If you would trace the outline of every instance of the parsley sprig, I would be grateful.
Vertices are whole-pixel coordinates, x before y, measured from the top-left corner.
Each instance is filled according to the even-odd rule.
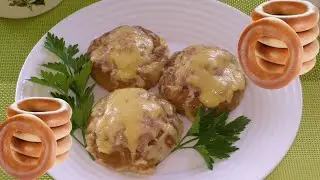
[[[73,111],[71,119],[72,125],[72,129],[71,134],[82,146],[86,147],[85,134],[87,123],[90,116],[94,101],[94,96],[92,92],[94,87],[94,85],[87,87],[87,83],[91,72],[92,64],[89,56],[85,54],[75,57],[75,55],[79,52],[78,45],[72,45],[66,46],[65,42],[63,38],[59,38],[53,34],[48,33],[45,42],[45,48],[55,54],[62,61],[44,64],[40,65],[47,70],[41,70],[39,77],[31,77],[28,81],[52,88],[55,91],[49,92],[53,97],[62,99],[69,103]],[[83,137],[84,144],[79,141],[74,135],[75,129],[80,129]]]
[[[192,126],[185,136],[181,140],[173,151],[181,149],[186,149],[191,148],[197,151],[204,159],[208,168],[211,170],[213,169],[214,158],[219,159],[224,159],[229,158],[231,153],[239,149],[232,144],[239,140],[239,135],[245,128],[250,121],[247,117],[241,116],[232,121],[228,123],[227,121],[229,112],[225,112],[219,115],[217,113],[214,109],[205,109],[202,107],[200,107],[197,112],[196,119]]]

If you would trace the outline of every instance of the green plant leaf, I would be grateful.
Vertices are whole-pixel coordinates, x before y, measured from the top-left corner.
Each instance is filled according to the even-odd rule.
[[[63,64],[59,62],[56,62],[52,63],[42,64],[42,66],[47,68],[53,70],[60,72],[66,75],[69,75],[67,67]]]
[[[212,170],[213,169],[213,165],[214,161],[212,157],[210,155],[205,146],[201,145],[200,145],[196,147],[195,146],[195,150],[199,152],[201,154],[205,161],[208,168],[208,169]]]
[[[205,109],[201,106],[197,111],[196,120],[193,125],[190,129],[185,137],[184,136],[177,146],[173,151],[180,149],[188,148],[192,148],[199,152],[202,156],[206,162],[208,168],[212,170],[214,161],[213,158],[222,159],[230,158],[230,154],[238,150],[239,149],[232,144],[239,140],[239,135],[245,128],[248,124],[250,120],[243,116],[238,117],[233,121],[226,123],[229,115],[229,111],[223,112],[218,114],[215,109]],[[183,141],[189,136],[193,136],[193,138],[185,142]],[[190,142],[196,141],[195,146],[190,146]]]
[[[71,119],[72,124],[72,128],[71,135],[73,135],[76,129],[80,129],[83,135],[85,134],[87,123],[90,117],[94,101],[93,89],[94,85],[87,88],[87,83],[91,73],[92,65],[90,58],[87,54],[80,55],[79,57],[75,57],[79,51],[78,45],[70,45],[66,46],[66,44],[63,38],[59,38],[53,34],[48,33],[44,44],[46,49],[53,53],[60,58],[61,62],[55,62],[41,65],[49,71],[41,70],[39,77],[31,77],[28,81],[35,83],[55,89],[58,92],[50,92],[51,96],[62,99],[69,103],[73,111]],[[81,145],[86,146],[86,143]],[[42,3],[39,0],[38,3]]]

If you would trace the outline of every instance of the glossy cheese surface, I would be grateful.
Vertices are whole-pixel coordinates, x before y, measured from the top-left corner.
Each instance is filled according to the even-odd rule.
[[[186,82],[199,89],[200,93],[199,100],[207,107],[216,107],[221,103],[225,101],[230,102],[233,96],[233,92],[239,90],[243,90],[245,87],[245,77],[237,62],[236,58],[230,53],[225,50],[215,47],[206,46],[202,45],[194,45],[196,46],[191,46],[183,50],[175,59],[174,68],[176,68],[176,77],[181,78],[181,79],[186,78]]]
[[[127,88],[116,90],[100,100],[93,108],[91,120],[87,128],[86,139],[88,143],[87,150],[96,157],[100,154],[111,155],[115,153],[124,154],[129,151],[129,155],[123,155],[123,158],[127,158],[125,164],[120,163],[114,167],[117,170],[129,169],[133,171],[140,172],[139,167],[141,166],[153,169],[156,163],[164,159],[171,151],[179,140],[182,132],[182,124],[176,114],[173,106],[166,101],[157,97],[146,90],[139,88]],[[108,159],[99,159],[103,162],[108,162]],[[113,158],[109,156],[107,158]]]
[[[101,65],[101,69],[108,72],[111,68],[114,72],[113,71],[111,75],[114,79],[119,80],[126,82],[131,80],[135,80],[143,86],[142,80],[138,73],[139,71],[143,71],[147,73],[154,72],[154,77],[150,77],[153,79],[159,79],[161,70],[162,70],[164,64],[161,62],[154,61],[155,59],[153,52],[156,46],[153,41],[150,35],[138,28],[133,26],[122,26],[115,29],[104,35],[99,38],[99,46],[94,48],[90,55],[92,61],[96,63]],[[160,46],[167,47],[166,41],[160,40]]]

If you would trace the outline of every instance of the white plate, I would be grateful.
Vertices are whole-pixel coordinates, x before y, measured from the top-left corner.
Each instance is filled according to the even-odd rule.
[[[227,180],[231,179],[252,180],[262,179],[270,173],[285,155],[294,140],[299,127],[302,111],[302,97],[300,81],[297,79],[285,88],[273,91],[261,89],[249,82],[244,98],[239,107],[232,113],[233,117],[244,114],[253,120],[243,134],[241,139],[236,145],[241,148],[227,160],[216,163],[213,171],[207,170],[203,160],[197,153],[191,150],[180,151],[171,155],[157,167],[157,173],[151,176],[134,176],[130,174],[123,174],[115,172],[92,161],[81,146],[74,141],[69,159],[59,166],[53,168],[48,172],[56,179],[94,179],[139,179],[144,178],[150,180],[159,179],[173,180],[184,179],[220,179]],[[171,52],[178,50],[190,45],[200,43],[219,46],[236,54],[237,43],[242,31],[250,22],[250,18],[239,11],[217,1],[209,0],[196,1],[192,0],[137,0],[133,1],[127,0],[106,0],[94,4],[79,11],[68,17],[49,31],[64,38],[68,44],[79,44],[81,52],[84,53],[93,39],[118,26],[127,24],[132,25],[140,25],[150,29],[166,39],[170,45]],[[43,48],[44,38],[42,38],[30,53],[21,71],[17,85],[16,100],[31,96],[48,96],[48,89],[30,83],[24,80],[37,74],[40,69],[38,65],[48,61],[56,61],[56,58]],[[105,91],[98,87],[94,90],[97,98],[105,95]]]

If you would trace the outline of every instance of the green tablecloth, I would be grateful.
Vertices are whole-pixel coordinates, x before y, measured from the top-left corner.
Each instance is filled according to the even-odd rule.
[[[58,7],[51,11],[38,17],[20,20],[0,19],[0,109],[0,121],[5,119],[5,108],[14,101],[15,87],[19,72],[28,54],[39,39],[52,27],[61,20],[75,11],[92,3],[96,2],[96,0],[64,0]],[[269,175],[268,179],[288,179],[292,180],[296,179],[311,180],[320,179],[320,109],[318,109],[320,102],[319,89],[320,91],[320,62],[315,69],[306,75],[302,77],[303,95],[304,100],[303,111],[303,118],[299,132],[295,141],[291,149],[276,169]],[[248,14],[259,4],[265,0],[221,0],[224,2]],[[0,169],[0,180],[12,179],[4,171]],[[52,179],[49,175],[45,175],[40,179]]]

